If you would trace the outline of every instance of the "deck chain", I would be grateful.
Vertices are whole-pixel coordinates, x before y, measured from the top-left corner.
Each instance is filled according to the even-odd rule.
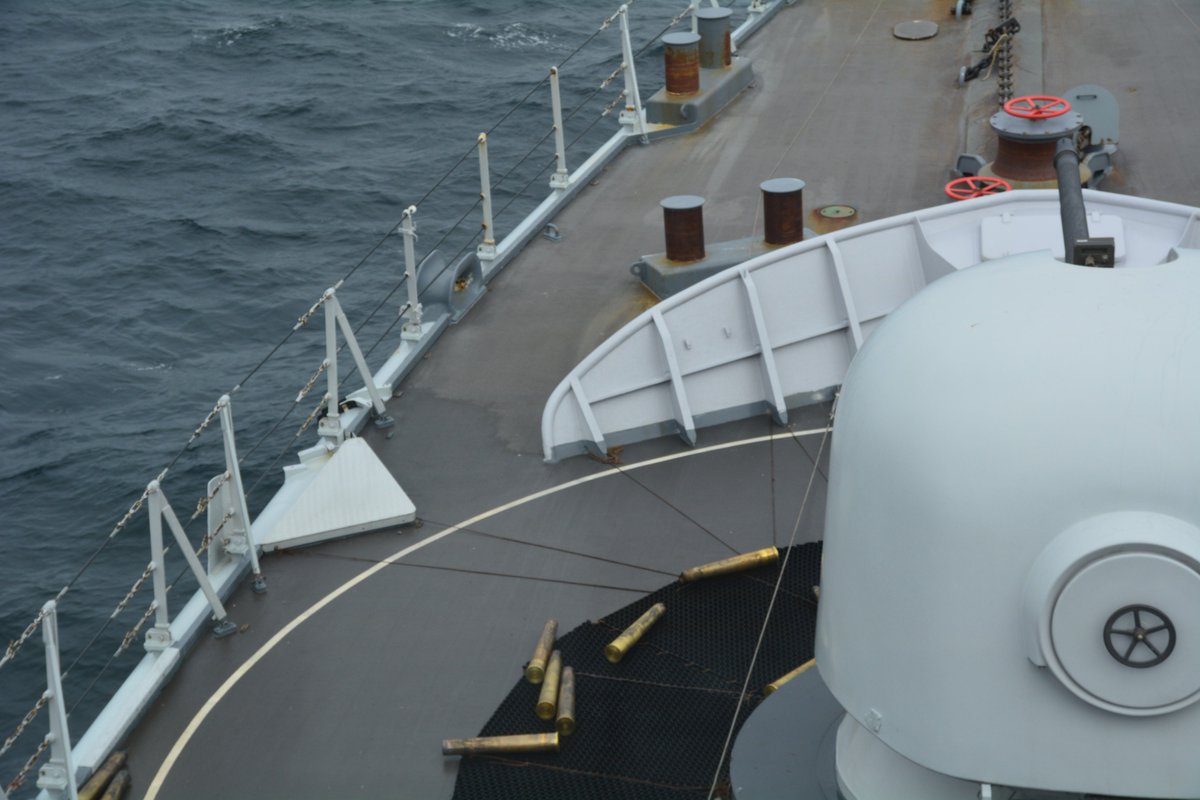
[[[619,76],[626,67],[626,63],[622,62],[602,81],[598,88],[598,89],[602,90],[606,88]]]
[[[126,609],[130,603],[140,590],[146,581],[153,574],[155,567],[153,562],[149,562],[138,579],[132,585],[126,594],[118,604],[110,615],[110,619],[114,619]]]
[[[20,771],[6,787],[6,791],[10,795],[23,785],[29,773],[37,763],[48,748],[50,743],[50,736],[46,736],[35,751],[26,762]]]
[[[196,508],[189,520],[189,524],[197,519],[207,508],[213,499],[215,499],[221,488],[231,477],[230,472],[227,470],[219,476],[215,485],[211,492],[205,496],[202,496],[198,499]]]
[[[218,401],[213,407],[201,423],[193,432],[188,441],[189,445],[195,441],[209,426],[220,413],[220,402]]]
[[[126,651],[131,645],[147,621],[153,616],[156,611],[158,606],[157,601],[152,601],[148,606],[140,619],[124,636],[120,644],[114,654],[115,657]]]
[[[603,31],[610,27],[620,16],[620,8],[619,10],[604,19],[598,31]],[[637,0],[627,0],[624,4],[626,8],[632,6]]]
[[[17,639],[10,641],[7,648],[4,656],[0,660],[0,667],[2,667],[14,659],[17,654],[28,639],[31,638],[46,615],[48,611],[44,608],[39,611]]]
[[[203,555],[214,539],[218,536],[229,520],[235,516],[235,511],[230,509],[225,512],[221,521],[211,533],[207,533],[203,538],[196,552],[197,556]]]
[[[327,404],[329,395],[327,391],[316,406],[310,413],[301,425],[297,432],[296,437],[302,434],[312,423]]]
[[[625,99],[626,93],[623,89],[604,109],[601,113],[601,117],[607,116]]]
[[[27,727],[38,715],[48,702],[49,693],[43,693],[36,703],[24,717],[16,727],[12,734],[6,739],[0,749],[0,757],[7,752],[21,735]]]
[[[116,524],[108,536],[109,539],[115,538],[128,524],[131,519],[139,512],[144,505],[150,494],[149,484],[136,501],[130,507],[123,516]],[[165,468],[154,478],[154,482],[161,483],[170,468]]]
[[[336,290],[341,288],[344,283],[344,279],[338,281],[335,285],[328,290],[303,314],[298,319],[293,328],[294,332],[307,325],[315,313],[335,294]]]
[[[1013,61],[1012,36],[1005,36],[1000,44],[1000,48],[996,57],[998,95],[997,99],[998,105],[1002,106],[1013,97]],[[999,0],[1001,26],[1012,17],[1012,0]]]
[[[317,369],[312,375],[304,386],[297,395],[295,402],[298,403],[306,397],[312,389],[320,377],[330,365],[329,359],[324,359]]]

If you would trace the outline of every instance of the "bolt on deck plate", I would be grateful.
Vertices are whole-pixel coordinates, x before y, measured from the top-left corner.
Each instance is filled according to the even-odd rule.
[[[907,40],[922,40],[932,38],[937,35],[939,29],[936,23],[926,20],[912,20],[895,25],[893,33],[896,38]]]
[[[819,209],[820,216],[831,219],[843,219],[855,216],[857,212],[856,208],[846,205],[829,205]]]

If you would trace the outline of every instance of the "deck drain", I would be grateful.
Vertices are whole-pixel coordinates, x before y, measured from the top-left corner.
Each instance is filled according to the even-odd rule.
[[[820,216],[829,219],[846,219],[856,216],[857,211],[854,207],[846,205],[829,205],[819,209]]]

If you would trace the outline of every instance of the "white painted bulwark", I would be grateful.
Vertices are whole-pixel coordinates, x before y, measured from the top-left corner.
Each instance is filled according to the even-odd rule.
[[[547,461],[672,433],[695,445],[698,428],[767,412],[784,421],[787,409],[823,399],[843,378],[857,351],[886,316],[933,281],[992,258],[1045,250],[1061,258],[1063,242],[1057,191],[1025,190],[940,206],[863,224],[777,249],[717,274],[666,299],[627,324],[574,368],[549,397],[542,418],[543,455]],[[1149,266],[1173,260],[1176,248],[1196,247],[1200,236],[1196,210],[1192,207],[1084,190],[1093,235],[1114,237],[1118,268]]]
[[[411,500],[365,441],[360,438],[346,439],[332,454],[311,459],[298,469],[313,473],[305,476],[287,475],[287,482],[298,480],[307,482],[279,515],[277,522],[264,532],[255,531],[256,540],[266,550],[298,546],[410,522],[415,519],[416,510]],[[282,490],[279,496],[292,495]]]

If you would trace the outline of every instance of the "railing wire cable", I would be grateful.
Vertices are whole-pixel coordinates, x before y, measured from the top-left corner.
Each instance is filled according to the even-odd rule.
[[[800,507],[789,540],[787,549],[780,564],[779,571],[747,671],[729,729],[721,750],[707,798],[713,800],[720,778],[721,769],[727,756],[754,669],[781,586],[795,541],[801,526],[818,472],[818,466],[831,434],[837,407],[838,396],[835,395],[830,411],[828,425],[822,437],[820,447],[807,483]]]

